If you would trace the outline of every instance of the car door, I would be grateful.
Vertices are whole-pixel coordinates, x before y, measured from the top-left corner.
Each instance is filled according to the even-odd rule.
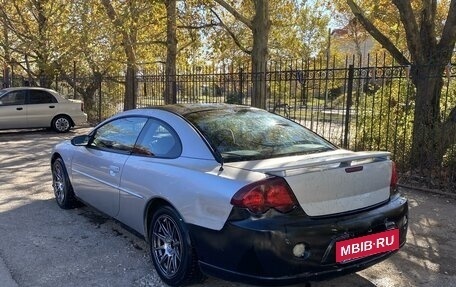
[[[43,90],[32,90],[34,89],[28,91],[27,112],[27,123],[28,127],[44,127],[51,126],[51,122],[53,118],[58,112],[58,102],[55,97],[48,92]]]
[[[0,129],[6,129],[23,128],[27,127],[27,111],[25,103],[26,96],[26,92],[23,90],[15,90],[6,93],[0,96]]]
[[[182,144],[177,134],[171,126],[157,119],[150,119],[145,127],[136,144],[132,153],[125,164],[125,167],[120,186],[120,209],[117,219],[127,225],[131,227],[139,232],[143,232],[143,215],[145,203],[150,196],[155,196],[160,192],[165,192],[171,190],[170,186],[176,187],[177,181],[169,179],[181,177],[181,173],[176,173],[177,170],[182,171],[182,169],[176,168],[172,168],[173,164],[180,155],[182,151]],[[187,200],[184,196],[177,195],[180,199]]]
[[[142,117],[124,117],[108,122],[95,130],[87,146],[79,147],[75,153],[73,158],[72,169],[72,181],[75,194],[85,202],[93,206],[108,215],[115,217],[119,210],[119,186],[125,162],[130,155],[134,145],[147,119]]]

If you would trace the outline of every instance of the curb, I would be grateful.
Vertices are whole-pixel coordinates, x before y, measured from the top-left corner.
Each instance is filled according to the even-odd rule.
[[[456,199],[456,194],[445,192],[439,190],[423,188],[406,185],[402,184],[398,184],[398,186],[409,190],[416,190],[424,192],[436,194],[445,196],[450,197],[454,199]]]

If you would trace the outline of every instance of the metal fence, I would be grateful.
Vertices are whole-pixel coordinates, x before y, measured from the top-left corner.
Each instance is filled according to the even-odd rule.
[[[266,79],[267,91],[267,109],[299,122],[339,146],[354,150],[386,150],[391,151],[396,162],[404,169],[409,169],[408,158],[410,152],[415,90],[409,77],[411,67],[398,65],[386,55],[376,55],[361,58],[349,57],[342,59],[318,59],[269,63],[267,75],[262,75]],[[251,105],[253,76],[248,66],[216,65],[211,67],[197,67],[179,71],[176,76],[177,103],[231,103]],[[102,77],[94,94],[89,96],[92,103],[87,111],[92,121],[97,122],[123,110],[123,99],[125,91],[125,77],[121,76]],[[138,107],[163,105],[166,80],[163,67],[152,70],[139,70],[136,77],[136,101]],[[445,119],[456,105],[456,66],[450,63],[443,74],[444,84],[441,100],[441,118]],[[75,88],[89,84],[90,79],[86,77],[78,77],[76,70],[71,84],[58,78],[53,81],[51,87],[71,97],[84,98]],[[446,172],[450,169],[450,180],[456,183],[456,143],[446,156]],[[21,83],[20,79],[14,78],[12,83]]]

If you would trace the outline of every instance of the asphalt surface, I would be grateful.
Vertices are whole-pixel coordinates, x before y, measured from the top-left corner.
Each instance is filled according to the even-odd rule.
[[[165,286],[158,277],[150,260],[149,249],[145,242],[124,228],[117,222],[88,207],[66,210],[59,209],[53,197],[49,164],[49,157],[52,146],[59,141],[87,132],[86,128],[76,130],[64,135],[45,130],[21,131],[0,131],[0,287],[29,286],[66,286]],[[385,261],[358,273],[327,281],[310,283],[313,287],[332,286],[363,286],[367,287],[382,286],[424,286],[429,287],[456,286],[456,200],[448,197],[417,191],[409,190],[404,192],[409,199],[410,211],[410,224],[407,243],[403,249]],[[201,286],[227,287],[232,286],[243,287],[247,285],[209,278]],[[304,283],[293,286],[305,286]]]

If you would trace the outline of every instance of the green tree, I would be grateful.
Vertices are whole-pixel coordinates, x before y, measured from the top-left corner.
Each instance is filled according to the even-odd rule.
[[[400,49],[379,27],[367,12],[369,7],[362,8],[352,0],[347,0],[348,5],[356,18],[373,37],[402,65],[411,67],[411,79],[416,89],[412,145],[411,152],[411,165],[421,170],[437,167],[441,165],[444,155],[449,147],[454,144],[453,140],[456,132],[456,107],[452,107],[448,117],[442,119],[440,103],[443,81],[442,77],[446,67],[451,61],[456,40],[456,0],[449,1],[445,21],[439,21],[441,14],[439,6],[442,1],[406,1],[398,0],[386,1],[389,6],[394,6],[398,14],[405,36],[408,54],[403,53]],[[384,19],[386,23],[390,19]]]
[[[3,52],[3,59],[5,64],[4,67],[3,74],[4,72],[3,85],[5,87],[9,87],[11,84],[11,70],[10,65],[12,57],[11,56],[10,41],[10,37],[8,32],[8,28],[6,18],[2,17],[1,16],[2,32],[2,36],[0,43],[0,47],[2,48]]]
[[[271,13],[271,30],[269,46],[271,61],[277,61],[303,59],[308,59],[316,56],[326,51],[328,43],[328,26],[330,18],[326,10],[322,8],[323,1],[317,0],[313,4],[306,1],[301,2],[297,1],[270,1],[271,9],[275,13]]]
[[[1,22],[3,26],[3,42],[4,58],[8,64],[18,66],[26,73],[30,82],[36,85],[35,79],[40,79],[40,86],[49,87],[56,74],[54,64],[66,49],[65,36],[68,30],[68,26],[64,24],[69,15],[68,4],[64,1],[35,0],[31,1],[17,0],[10,1],[4,1],[0,7],[0,12]]]
[[[69,2],[70,15],[65,23],[69,28],[65,38],[66,47],[58,51],[61,55],[57,61],[55,61],[54,66],[62,80],[66,81],[83,100],[88,114],[88,120],[92,122],[98,120],[98,116],[96,106],[96,101],[98,98],[96,93],[101,86],[103,76],[112,73],[117,73],[122,67],[118,59],[121,55],[117,48],[117,43],[113,34],[109,32],[110,23],[103,6],[91,1],[77,0]]]
[[[121,44],[124,50],[127,61],[126,69],[125,84],[124,110],[127,110],[136,108],[137,94],[136,74],[137,68],[136,48],[138,33],[138,24],[140,13],[139,5],[138,1],[128,1],[124,3],[119,3],[119,9],[123,15],[119,15],[110,0],[101,0],[102,3],[106,10],[107,15],[112,22],[117,32],[119,32],[122,38]]]
[[[251,105],[255,107],[266,108],[267,91],[265,78],[267,70],[268,50],[268,45],[271,22],[270,18],[269,1],[267,0],[254,0],[249,3],[242,3],[243,5],[239,5],[238,7],[223,0],[214,0],[227,11],[237,20],[248,28],[252,35],[252,41],[251,50],[244,48],[233,32],[222,22],[220,17],[218,18],[220,21],[222,26],[226,28],[228,32],[239,47],[245,52],[251,55],[252,77],[253,87],[252,92]],[[240,8],[244,5],[249,5],[250,3],[253,12],[251,16],[243,14]]]

